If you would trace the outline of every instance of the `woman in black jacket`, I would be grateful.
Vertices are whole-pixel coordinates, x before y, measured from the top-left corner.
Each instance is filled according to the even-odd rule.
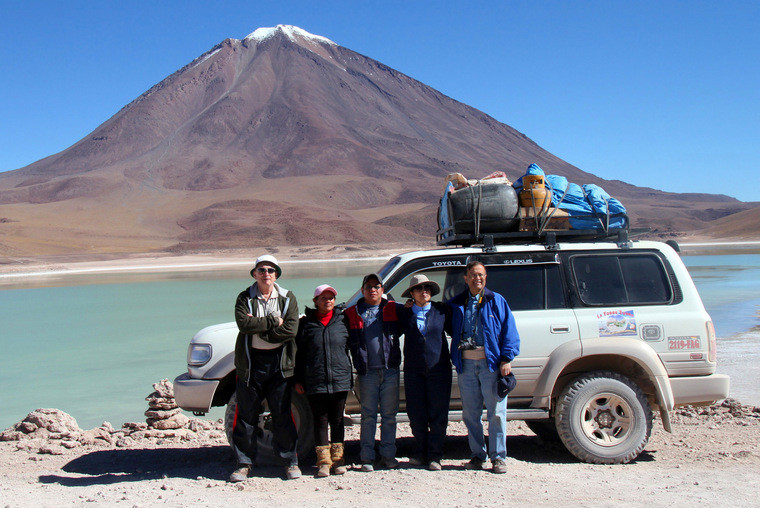
[[[296,338],[297,348],[295,375],[295,388],[298,393],[306,394],[313,415],[318,472],[316,477],[327,477],[330,473],[343,475],[346,471],[344,457],[344,431],[343,416],[347,395],[352,386],[352,368],[347,344],[348,336],[348,327],[346,318],[340,309],[335,307],[336,290],[326,283],[315,288],[314,299],[315,309],[305,308],[305,316],[301,318],[298,333]]]
[[[397,336],[404,335],[404,382],[407,412],[417,451],[409,458],[412,465],[425,465],[429,470],[436,471],[441,470],[441,461],[448,420],[448,414],[452,380],[452,368],[446,332],[451,332],[451,313],[449,307],[439,302],[432,302],[430,298],[440,292],[440,286],[423,275],[415,275],[410,280],[410,286],[401,296],[405,298],[411,297],[413,304],[387,306],[383,317]]]

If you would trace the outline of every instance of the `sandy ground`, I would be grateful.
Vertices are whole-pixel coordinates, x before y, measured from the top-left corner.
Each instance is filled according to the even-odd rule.
[[[637,460],[627,465],[594,465],[577,462],[559,443],[545,442],[533,434],[523,422],[509,422],[507,474],[464,470],[460,465],[470,457],[463,423],[450,423],[443,470],[438,473],[411,467],[405,461],[412,445],[408,425],[399,424],[397,445],[401,468],[364,473],[351,467],[346,475],[317,480],[312,464],[302,461],[303,477],[297,480],[284,481],[281,467],[256,467],[250,479],[240,485],[225,482],[235,463],[218,423],[207,423],[205,429],[153,432],[152,436],[140,431],[128,439],[101,439],[69,449],[52,444],[51,440],[25,440],[0,442],[0,506],[65,506],[89,503],[111,506],[295,506],[322,506],[341,507],[382,504],[388,506],[494,506],[506,504],[608,506],[678,506],[709,503],[720,506],[756,506],[760,486],[760,408],[744,406],[738,413],[724,405],[705,409],[680,409],[673,413],[674,434],[667,434],[657,420],[649,444]],[[347,452],[350,460],[358,456],[358,426],[347,428]],[[102,434],[123,435],[123,430],[106,428]]]

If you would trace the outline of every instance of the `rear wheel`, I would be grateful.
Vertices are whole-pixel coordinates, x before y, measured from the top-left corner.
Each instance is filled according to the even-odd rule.
[[[586,462],[605,464],[626,463],[632,460],[642,452],[651,434],[652,424],[652,414],[648,401],[639,387],[632,381],[619,373],[608,371],[597,371],[580,376],[571,382],[563,391],[558,400],[556,416],[556,427],[562,442],[573,455]]]
[[[298,434],[297,452],[300,459],[310,457],[313,452],[314,442],[314,433],[312,416],[309,404],[305,396],[292,391],[291,411]],[[271,429],[272,421],[265,401],[262,414],[259,418],[258,437],[257,464],[268,464],[277,462],[274,450],[273,434]],[[226,407],[224,418],[224,425],[228,441],[232,447],[232,433],[236,407],[236,393],[233,393]]]

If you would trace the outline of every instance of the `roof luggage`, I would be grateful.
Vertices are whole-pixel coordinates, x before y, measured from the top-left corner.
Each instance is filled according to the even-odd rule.
[[[553,242],[558,236],[567,241],[574,241],[615,237],[622,241],[627,241],[629,222],[625,209],[618,200],[609,196],[601,187],[592,184],[581,186],[568,182],[564,176],[546,175],[538,165],[531,164],[524,175],[513,186],[502,172],[496,179],[493,174],[479,181],[466,180],[461,174],[448,175],[444,194],[439,205],[437,245],[469,245],[491,241],[498,243]]]

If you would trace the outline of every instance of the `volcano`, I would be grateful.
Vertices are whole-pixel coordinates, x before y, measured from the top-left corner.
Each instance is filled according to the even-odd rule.
[[[446,174],[458,172],[475,179],[502,170],[514,181],[534,162],[550,173],[566,176],[571,182],[599,184],[629,207],[633,226],[649,226],[665,233],[693,230],[752,206],[724,195],[670,193],[607,180],[583,171],[546,151],[522,133],[379,62],[296,27],[281,25],[273,28],[261,28],[242,39],[226,39],[141,95],[73,146],[23,168],[0,174],[0,255],[88,253],[178,252],[280,246],[433,241],[436,227],[435,214]]]

